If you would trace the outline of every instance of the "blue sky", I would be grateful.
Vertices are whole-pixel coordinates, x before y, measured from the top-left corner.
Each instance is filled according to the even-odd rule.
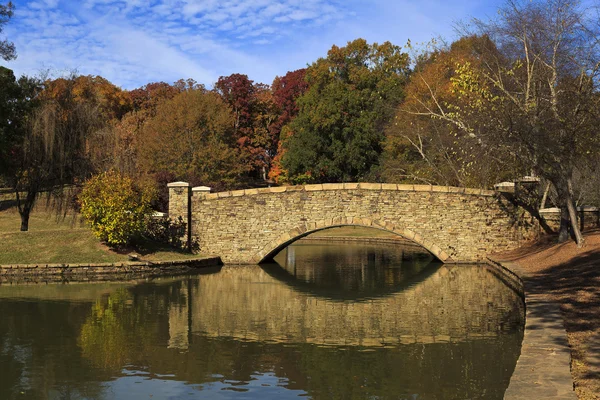
[[[371,42],[389,41],[402,46],[410,39],[414,43],[425,42],[436,36],[453,39],[453,23],[474,16],[484,18],[495,14],[499,0],[483,2],[467,0],[453,1],[431,0],[192,0],[12,0],[16,7],[15,15],[2,33],[17,46],[18,60],[1,63],[18,74],[37,74],[48,69],[56,76],[74,70],[81,74],[101,75],[121,87],[130,89],[155,81],[173,82],[181,78],[191,78],[210,87],[220,76],[243,72],[257,82],[271,83],[274,77],[305,66],[323,56],[334,43],[340,46],[360,36]]]

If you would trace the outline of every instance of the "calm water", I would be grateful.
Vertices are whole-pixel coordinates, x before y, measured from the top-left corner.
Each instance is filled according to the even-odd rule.
[[[442,266],[410,247],[301,242],[283,251],[272,265],[219,268],[194,276],[132,283],[45,285],[1,285],[0,295],[0,399],[280,399],[301,397],[324,399],[502,399],[519,354],[522,336],[523,306],[519,297],[483,266]]]

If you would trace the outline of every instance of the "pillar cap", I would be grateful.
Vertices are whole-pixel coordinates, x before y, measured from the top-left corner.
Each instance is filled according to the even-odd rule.
[[[198,187],[193,187],[192,190],[194,192],[210,192],[211,190],[211,188],[206,186],[196,186]]]
[[[167,187],[171,188],[174,187],[191,187],[191,184],[186,182],[172,182],[167,184]]]

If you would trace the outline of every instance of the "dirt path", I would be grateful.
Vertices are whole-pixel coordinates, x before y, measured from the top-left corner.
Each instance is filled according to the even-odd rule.
[[[535,294],[560,303],[571,351],[572,361],[572,373],[578,399],[600,399],[600,230],[586,233],[586,246],[579,250],[573,242],[556,245],[554,237],[548,237],[540,242],[523,247],[515,251],[495,255],[494,259],[515,262],[530,275],[527,280],[528,290]]]

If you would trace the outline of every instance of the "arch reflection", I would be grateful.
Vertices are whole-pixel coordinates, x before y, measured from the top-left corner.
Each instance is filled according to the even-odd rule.
[[[359,301],[388,295],[408,288],[426,279],[439,268],[442,264],[423,248],[404,244],[387,244],[304,241],[300,240],[282,250],[274,259],[274,262],[260,265],[270,276],[301,292],[333,300],[352,300]]]

